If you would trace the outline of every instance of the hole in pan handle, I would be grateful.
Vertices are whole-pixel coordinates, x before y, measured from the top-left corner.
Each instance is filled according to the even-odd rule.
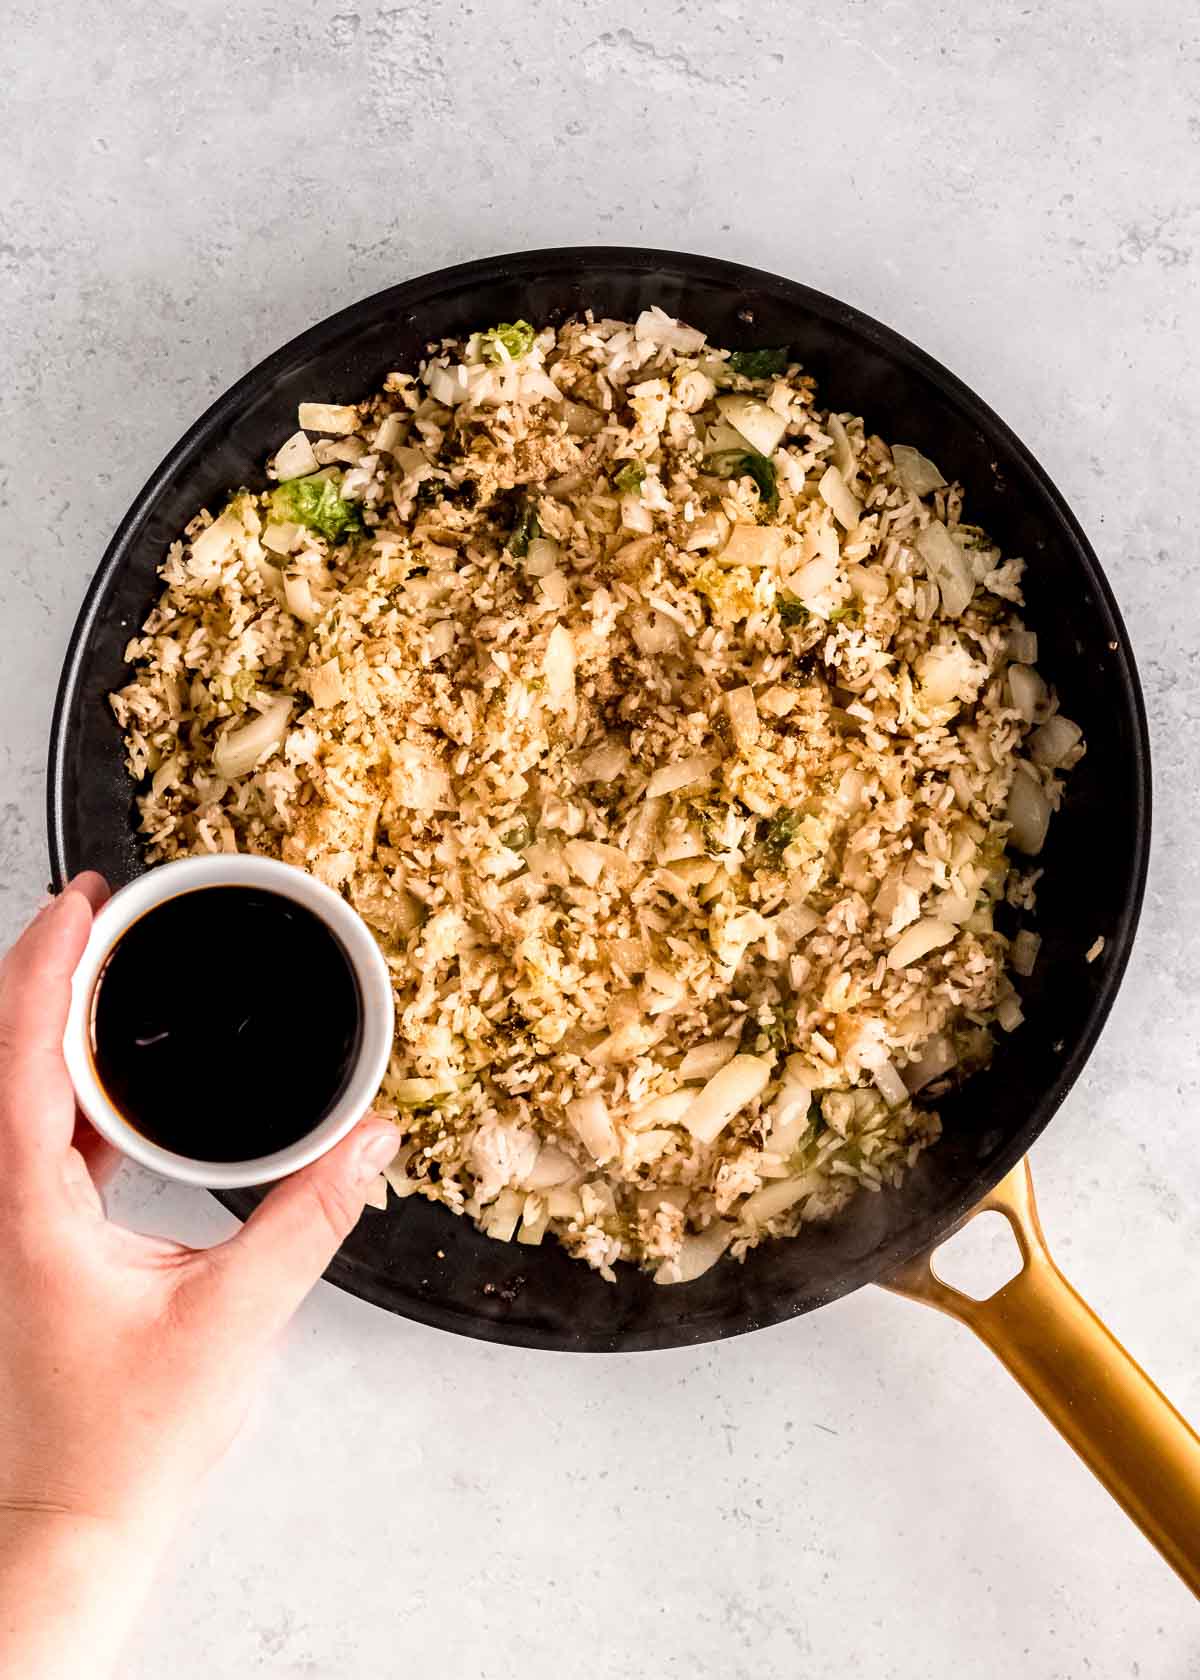
[[[970,1214],[996,1210],[1009,1221],[1023,1261],[1021,1270],[987,1300],[976,1300],[938,1279],[932,1268],[933,1251],[920,1254],[882,1281],[886,1289],[938,1308],[966,1325],[989,1347],[1188,1586],[1200,1597],[1200,1438],[1068,1282],[1052,1259],[1039,1221],[1028,1162],[1023,1160]]]

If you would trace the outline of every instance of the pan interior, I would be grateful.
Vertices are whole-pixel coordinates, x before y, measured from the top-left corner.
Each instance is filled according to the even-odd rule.
[[[57,877],[96,867],[116,885],[142,871],[129,782],[106,695],[123,680],[123,648],[157,593],[155,575],[167,545],[195,513],[238,484],[261,485],[266,455],[293,429],[300,400],[353,401],[371,392],[391,368],[413,368],[427,341],[497,320],[559,321],[583,309],[626,318],[655,303],[732,347],[787,345],[819,382],[821,401],[858,414],[887,440],[914,444],[965,485],[971,513],[1009,553],[1027,558],[1027,619],[1039,635],[1039,665],[1085,733],[1089,751],[1070,776],[1066,804],[1050,828],[1035,924],[1044,941],[1034,977],[1021,985],[1026,1023],[1000,1045],[994,1065],[941,1105],[945,1134],[896,1192],[862,1193],[835,1222],[753,1250],[743,1265],[725,1261],[693,1285],[665,1290],[625,1267],[611,1287],[552,1243],[533,1249],[494,1243],[464,1221],[418,1198],[366,1215],[328,1274],[335,1283],[390,1310],[459,1333],[521,1345],[574,1350],[660,1348],[715,1339],[792,1317],[883,1274],[946,1231],[1025,1152],[1075,1079],[1107,1014],[1128,954],[1144,881],[1149,825],[1148,747],[1140,694],[1125,631],[1094,554],[1052,484],[1012,433],[955,378],[897,335],[842,304],[786,280],[711,259],[648,251],[582,248],[486,260],[409,282],[354,305],[279,350],[216,403],[158,469],[124,520],[91,585],[64,666],[51,743],[49,818],[52,869]],[[220,1198],[242,1217],[254,1204],[255,1192],[231,1192]],[[1102,959],[1089,965],[1083,954],[1102,935]]]

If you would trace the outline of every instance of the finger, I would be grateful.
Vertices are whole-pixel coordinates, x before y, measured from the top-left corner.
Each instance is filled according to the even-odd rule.
[[[66,890],[80,892],[86,897],[94,912],[100,909],[112,894],[105,878],[96,871],[85,871],[78,874],[70,880]]]
[[[325,1270],[361,1215],[368,1189],[394,1155],[400,1139],[392,1123],[369,1120],[360,1125],[341,1144],[307,1168],[276,1186],[233,1239],[208,1251],[193,1288],[209,1296],[208,1307],[227,1316],[234,1316],[243,1332],[268,1338],[281,1329]]]
[[[86,876],[71,885],[35,919],[0,964],[0,1158],[8,1175],[20,1183],[26,1174],[44,1174],[70,1144],[75,1114],[74,1099],[61,1048],[70,1000],[70,980],[91,928],[94,900],[104,888],[98,877]]]

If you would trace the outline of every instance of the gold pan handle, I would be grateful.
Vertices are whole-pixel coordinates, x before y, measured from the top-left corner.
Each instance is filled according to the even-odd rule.
[[[968,1326],[995,1354],[1193,1592],[1200,1596],[1200,1438],[1071,1286],[1052,1259],[1038,1217],[1028,1163],[1023,1160],[970,1215],[992,1209],[1007,1218],[1022,1256],[1022,1270],[987,1300],[977,1300],[942,1282],[931,1269],[932,1251],[919,1255],[882,1282],[891,1291],[936,1307]]]

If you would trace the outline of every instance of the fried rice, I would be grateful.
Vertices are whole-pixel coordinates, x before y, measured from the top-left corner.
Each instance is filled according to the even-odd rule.
[[[883,443],[857,417],[820,408],[813,382],[783,351],[727,352],[655,308],[632,323],[587,317],[537,331],[520,321],[431,346],[416,375],[394,372],[367,402],[307,403],[268,468],[269,487],[198,515],[164,560],[161,597],[126,652],[134,672],[111,702],[125,736],[148,860],[236,850],[283,858],[341,891],[375,933],[394,979],[397,1040],[376,1105],[399,1129],[390,1193],[436,1199],[498,1239],[537,1245],[548,1233],[607,1278],[626,1259],[672,1284],[891,1185],[939,1135],[938,1094],[989,1061],[995,1032],[1020,1026],[1019,977],[1036,961],[1037,935],[997,931],[998,903],[1032,909],[1038,851],[1083,741],[1036,670],[1036,637],[1021,621],[1021,566],[964,519],[963,494],[916,448]]]

